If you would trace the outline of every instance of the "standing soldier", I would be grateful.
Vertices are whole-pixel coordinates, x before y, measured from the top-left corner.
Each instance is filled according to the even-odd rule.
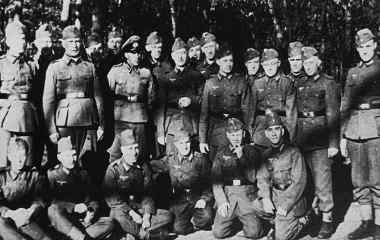
[[[112,67],[113,66],[120,63],[122,61],[122,57],[120,53],[121,48],[123,40],[123,35],[120,30],[116,29],[112,29],[108,34],[105,55],[103,59],[103,65],[100,71],[101,75],[100,74],[101,79],[105,78]]]
[[[7,165],[7,151],[9,139],[14,135],[21,136],[28,142],[30,153],[26,165],[38,165],[35,152],[37,152],[35,140],[38,126],[38,112],[36,108],[36,102],[32,95],[36,82],[36,76],[37,66],[32,62],[28,61],[24,55],[26,45],[25,34],[25,26],[18,22],[13,22],[6,27],[6,43],[9,48],[6,55],[0,57],[0,76],[1,84],[0,91],[1,99],[0,104],[1,108],[0,113],[0,166],[3,167]]]
[[[114,100],[114,117],[115,123],[114,127],[115,135],[114,142],[109,150],[110,154],[110,161],[111,161],[121,158],[120,145],[120,132],[126,129],[133,129],[137,135],[143,160],[146,160],[149,155],[147,151],[147,136],[146,127],[148,120],[148,113],[151,109],[152,102],[155,96],[152,76],[150,70],[146,68],[140,68],[141,48],[139,36],[133,35],[123,44],[122,51],[124,54],[124,62],[114,66],[112,68],[108,74],[108,81]]]
[[[305,162],[298,148],[291,145],[285,135],[285,130],[280,117],[276,112],[269,111],[266,115],[265,124],[265,135],[271,143],[270,147],[264,151],[264,156],[265,162],[263,168],[261,168],[258,174],[258,181],[259,191],[263,200],[255,202],[255,208],[264,210],[264,213],[272,215],[274,219],[275,237],[276,240],[291,240],[296,239],[300,232],[308,222],[309,218],[306,214],[307,207],[305,195],[305,190],[307,182],[307,171]]]
[[[49,65],[47,70],[43,98],[43,108],[46,125],[48,129],[50,141],[56,144],[60,138],[70,136],[75,148],[80,164],[82,164],[81,158],[86,151],[95,151],[97,140],[101,138],[103,134],[102,119],[103,105],[100,86],[98,78],[95,72],[95,68],[93,64],[82,59],[80,55],[81,46],[80,31],[74,26],[67,26],[62,33],[62,44],[65,49],[65,53],[63,57]]]
[[[10,166],[0,170],[0,187],[1,191],[0,196],[0,238],[5,240],[16,240],[25,239],[25,234],[28,238],[35,240],[49,240],[51,239],[38,224],[36,221],[39,215],[45,208],[45,200],[43,197],[46,190],[47,183],[45,177],[37,171],[35,167],[25,167],[30,151],[27,141],[17,137],[9,140],[8,157],[10,162]]]
[[[181,235],[187,234],[199,229],[206,229],[212,226],[212,210],[213,198],[209,181],[210,165],[206,156],[200,153],[195,151],[191,144],[190,134],[183,129],[179,129],[175,133],[174,139],[175,151],[166,156],[160,160],[155,160],[151,162],[152,168],[161,173],[169,172],[172,190],[171,203],[170,208],[174,215],[174,232]]]
[[[297,80],[296,86],[298,118],[297,123],[297,134],[296,141],[300,147],[309,166],[313,177],[315,189],[315,197],[313,203],[314,209],[322,212],[322,224],[317,238],[324,239],[330,238],[334,231],[334,226],[332,222],[332,212],[334,206],[332,184],[332,159],[338,152],[338,110],[339,106],[335,81],[332,77],[322,73],[320,69],[322,63],[317,54],[317,50],[312,47],[303,47],[302,50],[303,63],[304,69],[308,77]]]
[[[264,74],[258,70],[260,70],[260,52],[257,50],[253,48],[248,48],[245,53],[244,56],[244,61],[247,73],[247,75],[246,79],[249,85],[249,86],[253,86],[255,81],[260,78],[264,76]]]
[[[201,43],[196,37],[192,37],[188,39],[187,44],[187,45],[189,49],[188,53],[189,61],[189,65],[195,69],[200,64],[202,55],[201,48]]]
[[[102,217],[98,218],[99,211],[99,203],[96,195],[97,191],[86,170],[81,169],[77,163],[77,154],[69,136],[58,140],[58,153],[57,157],[60,163],[52,169],[48,171],[48,176],[50,188],[49,188],[52,200],[52,203],[48,210],[48,216],[54,228],[61,233],[73,240],[102,239],[108,239],[112,233],[113,227],[112,219],[107,217]]]
[[[225,129],[228,119],[233,117],[242,120],[246,127],[252,126],[250,107],[251,103],[251,95],[248,85],[243,76],[232,72],[234,64],[233,52],[227,47],[223,47],[218,50],[216,57],[216,62],[219,67],[219,73],[206,81],[203,93],[199,126],[200,149],[203,154],[209,151],[209,158],[212,162],[214,158],[217,150],[221,146],[229,144],[225,135]]]
[[[206,32],[202,34],[201,43],[201,49],[205,56],[205,57],[204,61],[199,64],[197,68],[197,69],[203,76],[206,80],[212,75],[217,74],[219,70],[219,66],[216,62],[216,52],[219,47],[218,42],[217,44],[215,35],[207,32]]]
[[[166,152],[168,153],[173,149],[172,140],[176,129],[185,128],[191,135],[193,137],[197,135],[198,129],[197,119],[199,118],[200,106],[200,99],[202,90],[203,80],[202,75],[188,66],[186,66],[187,60],[187,47],[184,41],[180,38],[176,38],[172,48],[172,58],[175,63],[175,68],[167,74],[164,81],[159,82],[159,95],[158,99],[160,103],[159,111],[157,115],[157,140],[159,144],[166,145]]]
[[[265,73],[265,76],[256,80],[252,88],[253,100],[254,104],[253,109],[255,122],[253,128],[253,142],[258,145],[264,148],[270,146],[269,140],[265,138],[264,130],[265,116],[265,110],[270,109],[277,112],[282,118],[286,119],[287,130],[290,136],[290,140],[293,141],[295,133],[296,120],[297,114],[296,110],[294,86],[291,80],[283,74],[283,73],[280,69],[281,62],[278,53],[275,49],[264,49],[261,59],[261,63]]]
[[[165,233],[164,231],[172,219],[169,211],[161,209],[156,209],[153,199],[151,197],[151,190],[152,183],[151,174],[147,171],[145,167],[137,164],[140,152],[138,143],[132,129],[125,129],[121,134],[121,150],[123,154],[121,158],[113,162],[108,166],[104,180],[103,187],[106,201],[110,209],[110,216],[117,221],[129,237],[138,237],[138,239],[150,239],[148,237],[156,234],[161,235]]]
[[[224,132],[228,140],[228,144],[219,149],[214,160],[211,173],[213,186],[213,192],[215,197],[217,209],[213,227],[213,233],[216,238],[225,238],[231,236],[238,229],[234,229],[234,225],[235,220],[240,220],[246,238],[257,239],[264,236],[264,227],[253,206],[254,201],[258,198],[257,175],[262,159],[259,149],[255,146],[243,143],[244,134],[243,123],[239,120],[235,118],[229,118],[227,126]]]
[[[350,159],[352,166],[352,180],[354,188],[354,198],[360,203],[360,213],[362,220],[362,224],[354,231],[347,236],[350,240],[366,238],[372,235],[375,240],[380,240],[380,154],[379,150],[380,142],[380,122],[379,118],[380,114],[380,62],[376,56],[377,43],[373,34],[369,29],[363,29],[358,31],[355,38],[356,48],[362,61],[357,66],[349,70],[345,86],[341,105],[342,137],[340,144],[342,155]]]
[[[295,85],[298,81],[304,81],[307,77],[304,72],[303,70],[302,49],[303,45],[301,42],[295,41],[297,42],[291,42],[289,43],[288,54],[288,60],[290,67],[290,73],[287,75],[292,81]]]

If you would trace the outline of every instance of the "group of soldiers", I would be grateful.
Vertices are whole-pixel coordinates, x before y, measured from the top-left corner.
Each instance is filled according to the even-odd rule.
[[[234,55],[228,44],[220,44],[212,33],[203,33],[200,39],[193,37],[185,41],[180,38],[175,39],[171,49],[171,62],[163,58],[163,41],[158,32],[153,32],[144,39],[134,34],[124,42],[121,32],[113,31],[108,34],[106,53],[98,53],[103,41],[95,34],[91,34],[83,47],[81,31],[73,25],[64,28],[60,41],[63,54],[53,46],[48,24],[39,27],[34,42],[38,50],[33,59],[25,57],[26,27],[17,19],[8,24],[5,30],[7,53],[0,58],[0,203],[0,238],[5,240],[66,238],[75,240],[102,239],[167,239],[176,235],[185,235],[200,229],[211,229],[216,239],[229,237],[241,229],[247,238],[258,239],[266,236],[278,240],[296,239],[310,222],[311,214],[320,219],[318,239],[329,239],[335,230],[334,203],[332,185],[332,164],[339,152],[352,164],[352,180],[355,200],[360,204],[362,224],[347,236],[352,240],[371,236],[380,240],[380,63],[376,56],[377,43],[370,29],[357,31],[355,41],[361,62],[349,71],[343,92],[338,88],[334,78],[324,73],[317,49],[295,41],[289,44],[288,59],[291,71],[287,75],[282,71],[279,53],[274,49],[247,49],[244,56],[246,74],[234,72]],[[102,159],[100,144],[108,135],[112,135],[112,144],[106,148],[109,158]],[[99,176],[92,166],[98,161],[106,161],[105,174]]]

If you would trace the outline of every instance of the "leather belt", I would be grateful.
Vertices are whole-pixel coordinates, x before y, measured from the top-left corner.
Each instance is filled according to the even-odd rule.
[[[239,186],[248,185],[252,185],[252,183],[245,179],[233,179],[229,181],[224,181],[224,185],[227,186]]]
[[[303,112],[298,112],[298,117],[303,118],[313,118],[319,116],[325,116],[326,113],[325,110],[321,110],[319,111]]]
[[[139,103],[143,102],[141,96],[137,94],[133,94],[125,95],[115,94],[114,97],[115,100],[122,100],[130,102]]]
[[[256,110],[255,115],[260,116],[264,116],[266,115],[265,111],[261,110]],[[286,112],[284,111],[275,111],[279,116],[286,117]]]
[[[226,120],[230,118],[236,118],[240,119],[241,118],[241,114],[239,113],[225,113],[221,112],[215,113],[211,112],[210,115],[211,116],[218,119],[225,120]]]
[[[8,97],[9,100],[28,100],[29,98],[29,94],[27,93],[22,93],[18,94],[9,94]]]
[[[69,93],[66,93],[65,98],[71,99],[82,98],[86,98],[86,96],[84,92],[73,92]]]

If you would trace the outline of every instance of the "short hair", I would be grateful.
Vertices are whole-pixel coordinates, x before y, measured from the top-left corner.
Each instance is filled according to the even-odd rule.
[[[26,153],[30,152],[29,151],[29,145],[27,141],[21,138],[17,137],[13,138],[12,137],[10,141],[9,142],[8,153],[13,151],[16,150],[21,150],[19,149],[25,150]]]

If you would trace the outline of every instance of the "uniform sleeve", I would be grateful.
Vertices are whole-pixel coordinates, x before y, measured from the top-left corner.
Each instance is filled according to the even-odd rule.
[[[164,156],[163,158],[157,160],[153,160],[150,162],[151,168],[152,166],[152,171],[155,173],[164,173],[169,172],[169,170],[168,161],[167,163],[168,156]]]
[[[209,118],[209,98],[210,84],[210,80],[208,81],[206,81],[205,86],[203,90],[203,94],[201,102],[201,109],[199,125],[199,137],[200,143],[207,143],[208,122]]]
[[[294,142],[295,138],[296,126],[297,117],[296,100],[296,92],[294,88],[294,84],[292,83],[290,79],[286,78],[285,95],[286,93],[285,100],[286,98],[285,109],[287,121],[287,127],[289,132],[290,142]]]
[[[285,190],[281,194],[281,199],[285,199],[280,206],[283,209],[287,212],[295,205],[302,196],[304,192],[306,186],[307,178],[307,172],[305,163],[300,151],[296,151],[291,155],[292,159],[292,167],[291,174],[292,184]]]
[[[45,193],[49,191],[48,189],[49,185],[48,183],[47,176],[43,174],[39,173],[35,178],[35,181],[34,194],[33,194],[35,197],[33,201],[32,206],[45,208],[47,205],[47,200],[48,200]]]
[[[95,213],[97,213],[99,208],[99,203],[97,197],[96,197],[98,194],[95,186],[91,180],[88,174],[82,171],[81,173],[83,180],[82,180],[85,184],[83,186],[87,188],[83,190],[88,192],[87,193],[87,194],[85,202],[86,206],[91,208],[93,209]]]
[[[146,162],[142,167],[144,175],[144,195],[141,204],[143,212],[143,214],[147,214],[146,213],[150,214],[154,214],[156,210],[155,207],[155,203],[152,197],[153,190],[152,187],[152,175],[151,170],[148,164]]]
[[[116,91],[115,90],[116,84],[116,80],[114,76],[114,71],[112,68],[109,73],[107,75],[107,79],[109,87],[109,88],[111,91],[112,92]]]
[[[213,183],[212,188],[215,200],[218,206],[228,201],[223,188],[222,173],[222,164],[221,160],[222,152],[218,152],[213,162],[211,171],[211,175],[212,181],[211,179],[212,185]]]
[[[207,158],[202,154],[199,158],[197,163],[196,172],[197,170],[200,174],[199,173],[200,178],[199,182],[199,186],[203,186],[202,187],[201,199],[205,200],[207,202],[211,202],[213,198],[212,190],[210,182],[210,177],[211,165]]]
[[[117,178],[114,168],[113,170],[113,165],[109,165],[106,172],[102,187],[103,189],[103,193],[107,204],[110,208],[114,208],[121,207],[127,212],[131,211],[131,207],[125,202],[121,200],[120,194],[120,190],[118,187]]]
[[[0,175],[0,216],[4,216],[5,212],[9,210],[9,209],[6,205],[6,201],[3,191],[3,185],[5,184],[4,181],[3,176]]]
[[[338,148],[339,128],[339,114],[338,109],[339,105],[337,93],[337,86],[334,80],[327,80],[327,86],[326,90],[325,99],[327,110],[326,108],[327,121],[329,133],[329,147],[334,148]]]
[[[148,94],[148,99],[147,104],[148,102],[148,106],[151,110],[153,104],[155,101],[157,97],[157,87],[155,86],[155,82],[153,76],[149,70],[148,83],[148,90],[147,88]]]
[[[91,64],[91,66],[94,78],[94,96],[97,108],[98,115],[100,127],[104,128],[103,114],[104,110],[103,98],[103,94],[101,85],[100,80],[96,72],[95,68],[93,64]]]
[[[263,198],[269,198],[271,197],[270,180],[270,174],[266,166],[266,163],[262,163],[257,173],[257,180],[258,192],[258,196],[262,197]]]
[[[242,84],[242,92],[241,107],[243,115],[243,120],[246,125],[248,132],[252,132],[251,127],[252,129],[253,121],[253,114],[252,110],[253,110],[252,106],[253,106],[252,102],[253,100],[250,87],[248,85],[245,80],[246,79],[242,79],[243,83]]]
[[[351,92],[351,88],[349,87],[352,82],[352,70],[349,70],[347,75],[347,79],[346,80],[343,94],[341,99],[340,116],[341,129],[340,133],[341,137],[343,136],[346,128],[346,124],[350,113],[350,108]]]
[[[159,87],[158,92],[158,100],[157,104],[158,108],[156,113],[155,116],[155,121],[157,129],[157,137],[165,136],[165,116],[167,97],[166,83],[162,83],[157,87]]]
[[[249,89],[251,96],[251,103],[250,107],[251,109],[251,113],[250,120],[252,121],[248,127],[249,132],[251,137],[254,135],[253,128],[254,130],[254,125],[256,117],[257,106],[258,98],[257,91],[254,81],[253,83],[249,85],[250,91]]]
[[[43,107],[44,117],[49,134],[50,135],[51,135],[58,132],[56,126],[55,121],[56,101],[55,103],[56,95],[56,88],[55,90],[56,83],[56,79],[54,73],[54,65],[50,65],[47,70],[43,94]]]

